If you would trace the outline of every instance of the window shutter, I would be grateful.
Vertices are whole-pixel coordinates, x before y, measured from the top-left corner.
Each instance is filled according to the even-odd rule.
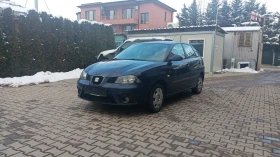
[[[245,41],[245,45],[243,45],[249,47],[252,46],[252,33],[246,33]]]
[[[243,47],[244,46],[245,34],[244,32],[240,32],[239,35],[239,47]]]

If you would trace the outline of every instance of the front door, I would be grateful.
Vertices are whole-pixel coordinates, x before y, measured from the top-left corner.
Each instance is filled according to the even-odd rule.
[[[171,79],[171,84],[169,87],[169,94],[177,93],[178,92],[182,91],[187,88],[189,80],[189,76],[190,71],[189,60],[187,59],[182,46],[181,44],[176,44],[172,49],[170,53],[168,58],[170,58],[174,55],[178,55],[182,57],[184,59],[180,61],[172,61],[170,66],[171,66],[169,73],[170,81]]]

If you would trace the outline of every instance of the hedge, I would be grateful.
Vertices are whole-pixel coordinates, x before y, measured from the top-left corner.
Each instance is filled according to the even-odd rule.
[[[84,22],[80,24],[77,21],[73,22],[67,19],[60,17],[54,17],[44,12],[39,14],[36,12],[31,10],[26,16],[22,16],[14,17],[10,8],[3,10],[2,19],[0,16],[0,77],[11,77],[28,75],[32,75],[40,71],[49,71],[56,72],[69,71],[78,68],[83,68],[95,62],[95,56],[105,50],[115,48],[114,35],[112,27],[98,24],[92,24],[88,22]]]

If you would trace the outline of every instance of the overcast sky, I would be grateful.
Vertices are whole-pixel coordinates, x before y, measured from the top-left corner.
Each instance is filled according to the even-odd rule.
[[[86,3],[101,2],[109,2],[113,0],[45,0],[48,5],[49,9],[50,9],[50,13],[56,16],[61,16],[72,20],[76,20],[76,12],[79,12],[79,8],[77,8],[78,5]],[[178,11],[180,11],[182,7],[182,6],[185,2],[187,6],[191,4],[192,0],[159,0],[166,4],[174,8]],[[278,11],[279,13],[280,0],[258,0],[259,2],[268,4],[267,5],[268,11],[274,11],[272,12]],[[44,0],[38,0],[39,2],[39,11],[47,11],[48,13],[48,10],[44,1]],[[29,8],[34,8],[34,0],[28,0],[27,3],[26,7]],[[18,4],[25,6],[26,0],[10,0],[15,2]]]

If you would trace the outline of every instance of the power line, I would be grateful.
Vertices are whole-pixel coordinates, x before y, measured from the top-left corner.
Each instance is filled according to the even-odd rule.
[[[50,10],[46,2],[46,0],[44,0],[45,4],[46,5],[49,12],[51,14]]]

